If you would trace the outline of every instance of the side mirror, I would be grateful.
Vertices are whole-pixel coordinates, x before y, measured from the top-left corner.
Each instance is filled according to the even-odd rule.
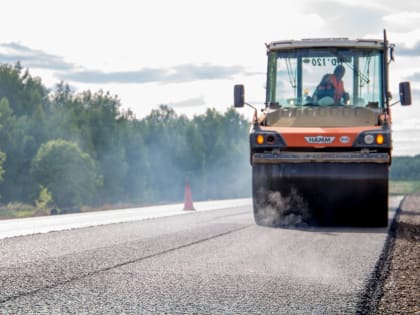
[[[245,100],[244,99],[244,85],[240,84],[241,85],[235,85],[234,88],[234,106],[238,108],[240,107],[244,107]]]
[[[411,105],[412,100],[411,99],[411,93],[410,82],[400,82],[399,85],[399,92],[401,105]]]

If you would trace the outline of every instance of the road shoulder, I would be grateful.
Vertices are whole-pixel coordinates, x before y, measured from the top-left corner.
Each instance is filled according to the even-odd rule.
[[[379,302],[378,309],[378,313],[383,314],[420,314],[420,251],[420,192],[406,196],[401,205],[397,218],[394,236],[394,242],[390,252],[389,261],[389,269],[386,276],[382,291],[382,296]]]

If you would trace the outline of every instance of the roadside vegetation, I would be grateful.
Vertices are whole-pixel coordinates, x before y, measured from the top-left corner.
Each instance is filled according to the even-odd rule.
[[[190,182],[194,200],[201,200],[244,197],[250,196],[250,175],[248,151],[248,121],[227,105],[224,114],[210,108],[205,113],[191,118],[178,114],[171,108],[163,104],[140,120],[128,109],[122,109],[118,96],[100,90],[95,92],[90,91],[74,92],[65,82],[60,82],[51,90],[47,89],[40,78],[35,78],[18,63],[14,65],[0,64],[0,217],[22,217],[36,214],[49,214],[52,209],[91,209],[97,207],[109,208],[116,204],[145,205],[183,201],[186,180]]]
[[[391,168],[390,177],[390,193],[396,195],[404,195],[415,192],[420,192],[420,155],[413,157],[394,157]]]
[[[397,181],[391,180],[389,190],[391,195],[405,195],[410,194],[416,192],[420,192],[420,181],[405,181],[399,180]]]
[[[40,78],[34,77],[18,63],[14,65],[0,64],[0,218],[10,218],[37,215],[49,215],[53,209],[58,212],[73,211],[90,211],[96,208],[109,209],[114,206],[127,205],[137,206],[183,201],[185,182],[190,182],[194,200],[201,200],[249,197],[251,179],[249,163],[249,147],[248,138],[249,122],[232,108],[227,105],[224,114],[210,108],[205,113],[191,118],[178,114],[167,105],[162,105],[140,120],[128,109],[122,109],[118,96],[100,90],[95,92],[90,91],[74,92],[67,83],[60,82],[51,90],[47,89]],[[420,189],[420,156],[414,157],[395,157],[392,164],[390,189],[392,193],[403,194]]]

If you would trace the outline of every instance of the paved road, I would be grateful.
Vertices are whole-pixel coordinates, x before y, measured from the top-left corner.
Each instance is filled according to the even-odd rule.
[[[167,217],[10,238],[0,239],[0,314],[122,314],[258,314],[303,313],[307,314],[354,313],[366,281],[373,269],[382,249],[387,233],[385,228],[368,229],[340,228],[275,229],[254,226],[250,205],[233,208],[191,213],[187,215]],[[392,198],[390,212],[390,217],[399,200]]]
[[[0,239],[2,238],[56,231],[107,224],[142,220],[170,216],[188,214],[183,209],[184,204],[172,204],[165,205],[115,210],[83,213],[78,213],[63,215],[35,217],[20,219],[0,220]],[[231,200],[208,201],[196,202],[194,207],[199,211],[209,211],[228,207],[249,205],[252,199],[229,199]]]

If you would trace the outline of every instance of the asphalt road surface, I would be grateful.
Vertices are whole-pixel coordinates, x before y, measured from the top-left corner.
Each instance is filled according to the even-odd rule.
[[[157,218],[0,239],[0,314],[274,314],[291,313],[317,314],[356,313],[367,281],[381,253],[387,234],[387,228],[268,228],[257,226],[253,222],[251,205],[208,211],[193,211],[180,215]],[[400,199],[391,199],[390,220]]]

